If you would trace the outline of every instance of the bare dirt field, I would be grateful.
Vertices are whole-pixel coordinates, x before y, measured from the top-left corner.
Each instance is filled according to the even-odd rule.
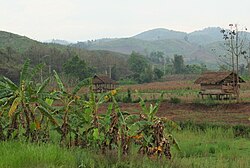
[[[207,106],[202,104],[198,105],[193,103],[177,104],[166,102],[162,102],[157,115],[161,117],[166,117],[174,121],[192,121],[196,123],[209,123],[216,124],[239,125],[243,125],[250,126],[250,120],[247,119],[250,117],[250,103],[226,104],[220,104],[211,106]],[[138,103],[119,103],[120,107],[122,111],[126,111],[130,113],[140,113],[142,110]],[[106,105],[101,107],[100,111],[107,109]]]
[[[127,90],[130,89],[133,101],[139,98],[135,92],[136,89],[140,92],[142,97],[148,101],[150,101],[146,103],[149,104],[154,101],[158,99],[161,91],[165,91],[164,101],[162,102],[157,115],[162,117],[166,117],[175,121],[192,121],[198,123],[226,124],[231,125],[245,125],[250,126],[250,80],[241,85],[240,98],[240,103],[237,104],[235,100],[230,101],[228,100],[221,101],[217,101],[210,103],[203,100],[197,96],[199,91],[199,85],[194,85],[194,79],[187,78],[187,79],[176,80],[172,79],[171,81],[149,83],[145,84],[125,85],[120,87],[119,91],[122,95],[119,97],[123,97],[127,95]],[[132,113],[138,113],[142,111],[138,103],[125,103],[119,102],[120,108],[124,111]],[[178,103],[171,103],[170,98],[176,98],[181,101]],[[100,112],[106,111],[107,107],[107,103],[100,108]]]
[[[143,93],[145,98],[148,100],[153,99],[157,99],[160,95],[159,91],[165,91],[164,101],[162,102],[157,115],[162,117],[166,117],[175,121],[193,121],[199,123],[204,123],[204,122],[217,124],[221,124],[238,125],[238,124],[250,126],[250,119],[249,121],[250,113],[250,82],[248,81],[241,86],[240,104],[235,101],[218,101],[212,104],[203,103],[207,100],[203,100],[197,97],[197,94],[199,90],[199,85],[195,85],[192,80],[174,80],[176,81],[157,82],[153,83],[133,85],[127,86],[122,87],[124,92],[129,88],[133,91],[134,90],[138,90]],[[121,109],[132,113],[142,111],[138,103],[120,103]],[[181,100],[181,102],[176,104],[169,102],[169,101],[172,96]],[[136,95],[132,98],[136,99]]]

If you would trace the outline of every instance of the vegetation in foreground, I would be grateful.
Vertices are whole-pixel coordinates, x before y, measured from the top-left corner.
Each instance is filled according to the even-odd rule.
[[[146,167],[175,167],[184,168],[195,167],[214,168],[229,167],[246,168],[250,166],[250,151],[249,147],[250,143],[249,139],[241,137],[235,137],[232,129],[225,129],[220,127],[216,128],[208,127],[204,130],[198,129],[194,127],[186,127],[185,129],[179,132],[174,131],[173,134],[176,138],[180,140],[179,145],[182,151],[173,150],[173,156],[172,160],[161,159],[161,160],[144,157],[138,154],[135,147],[130,156],[125,156],[122,158],[117,157],[117,155],[111,152],[104,155],[97,151],[92,149],[82,149],[77,147],[68,149],[60,147],[56,144],[50,143],[42,143],[38,144],[15,141],[1,142],[0,147],[0,167],[4,168],[7,167],[15,168],[24,167],[82,167],[122,167],[127,168]]]
[[[1,100],[0,137],[2,141],[0,145],[1,150],[0,167],[7,167],[103,167],[203,167],[248,167],[249,163],[248,159],[250,152],[248,148],[249,144],[248,138],[236,137],[232,129],[213,128],[199,129],[186,128],[182,133],[178,132],[179,126],[174,122],[163,117],[157,117],[156,114],[163,97],[162,93],[160,98],[156,103],[147,105],[138,92],[138,94],[141,111],[138,115],[133,115],[121,110],[115,98],[116,92],[115,90],[103,95],[97,99],[96,95],[92,91],[92,86],[90,85],[90,94],[86,97],[79,97],[77,94],[81,87],[85,85],[87,81],[82,81],[70,92],[66,90],[59,76],[54,71],[54,76],[59,88],[53,91],[47,91],[46,86],[50,83],[48,78],[41,84],[37,84],[32,81],[33,75],[40,70],[39,66],[33,69],[28,68],[30,63],[26,62],[21,73],[20,85],[15,85],[12,81],[5,77],[0,81],[1,93]],[[103,103],[109,104],[106,113],[98,114],[98,108]],[[181,140],[179,144],[174,137]]]
[[[49,92],[47,88],[50,78],[46,79],[41,83],[36,83],[32,80],[35,74],[40,71],[41,66],[30,69],[28,60],[24,65],[21,72],[19,85],[13,83],[10,79],[3,77],[0,82],[0,106],[1,110],[0,117],[0,141],[9,141],[13,140],[30,142],[39,144],[42,143],[57,143],[65,147],[77,147],[94,149],[104,154],[111,152],[115,153],[120,158],[125,156],[129,156],[133,146],[137,147],[138,153],[151,157],[172,159],[172,155],[170,149],[170,145],[174,146],[179,150],[177,142],[171,134],[171,130],[178,129],[178,125],[172,121],[162,117],[157,117],[156,114],[163,97],[163,92],[161,98],[153,105],[147,106],[144,100],[139,95],[139,103],[142,109],[139,114],[130,114],[121,110],[115,98],[116,90],[103,94],[98,98],[93,91],[91,79],[81,81],[72,91],[67,91],[56,71],[54,71],[54,76],[59,88]],[[76,94],[81,88],[81,87],[88,85],[90,91],[87,97],[81,97]],[[107,103],[108,107],[106,113],[98,114],[98,108],[102,103]]]

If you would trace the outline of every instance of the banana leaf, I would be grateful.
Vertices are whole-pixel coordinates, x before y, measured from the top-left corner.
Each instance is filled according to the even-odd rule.
[[[89,78],[85,79],[79,82],[74,88],[72,92],[73,96],[74,95],[84,86],[87,86],[91,84],[91,80],[92,79]]]
[[[61,91],[65,93],[66,91],[66,90],[59,76],[55,70],[53,70],[54,74],[54,76],[59,87],[60,91]]]
[[[45,87],[47,86],[50,80],[50,78],[48,78],[44,81],[43,82],[39,88],[38,87],[37,94],[43,92]]]
[[[20,86],[22,82],[25,81],[26,81],[27,77],[28,77],[29,73],[30,60],[28,58],[23,65],[20,76]]]

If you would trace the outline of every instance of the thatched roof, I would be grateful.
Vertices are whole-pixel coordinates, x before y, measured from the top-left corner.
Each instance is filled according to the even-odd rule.
[[[231,78],[231,80],[234,74],[236,77],[236,74],[232,72],[226,71],[228,72],[206,72],[201,75],[202,76],[198,78],[195,82],[195,84],[213,84],[220,83],[225,80]],[[245,82],[241,77],[239,77],[239,81],[240,83]],[[235,80],[236,82],[236,79]]]
[[[116,81],[115,81],[111,79],[107,76],[99,76],[95,75],[93,78],[93,84],[117,84]]]

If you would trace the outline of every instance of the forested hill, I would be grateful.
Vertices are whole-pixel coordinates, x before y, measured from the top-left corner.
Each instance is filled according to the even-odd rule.
[[[128,38],[105,39],[95,40],[84,42],[79,42],[72,46],[93,50],[100,49],[124,53],[125,54],[129,54],[133,51],[139,52],[144,55],[150,55],[151,52],[159,51],[164,53],[165,56],[172,57],[176,54],[180,54],[183,55],[185,60],[190,63],[198,63],[213,64],[217,64],[218,55],[225,54],[226,52],[225,46],[223,46],[223,36],[220,32],[221,28],[217,27],[210,27],[202,30],[196,31],[189,33],[171,30],[161,28],[157,29],[149,30]]]
[[[63,65],[72,58],[76,56],[81,60],[85,62],[86,66],[90,67],[96,73],[106,73],[110,67],[116,67],[116,71],[120,73],[121,77],[127,73],[127,64],[126,60],[128,56],[127,55],[114,52],[110,51],[100,51],[102,50],[90,51],[85,49],[81,49],[73,47],[47,43],[42,43],[28,38],[24,36],[22,36],[8,32],[0,31],[0,76],[4,75],[10,78],[15,81],[17,81],[19,74],[20,69],[23,63],[26,59],[30,59],[33,66],[40,63],[44,63],[43,75],[48,77],[49,71],[54,70],[58,71],[59,73],[63,72]],[[115,66],[119,64],[121,66]],[[84,63],[79,61],[77,62]]]

